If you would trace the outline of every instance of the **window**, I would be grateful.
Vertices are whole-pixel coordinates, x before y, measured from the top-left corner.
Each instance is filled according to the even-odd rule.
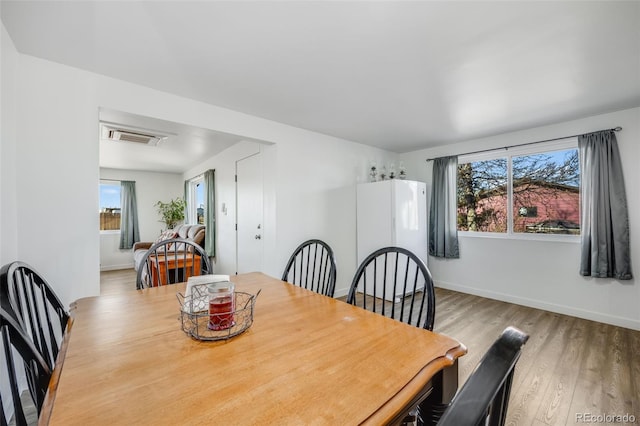
[[[99,185],[99,199],[100,231],[107,231],[120,230],[121,211],[120,198],[120,183],[111,181],[101,181]]]
[[[195,198],[196,202],[196,224],[204,224],[205,201],[204,196],[204,187],[205,185],[203,180],[196,184]]]
[[[204,224],[205,216],[205,186],[204,177],[200,176],[189,181],[189,193],[187,197],[187,209],[189,216],[187,219],[189,224]]]
[[[458,231],[482,232],[502,234],[563,234],[576,235],[580,234],[579,185],[580,178],[577,141],[573,139],[569,141],[535,145],[536,151],[532,151],[531,147],[496,151],[479,155],[460,156],[459,161],[457,181],[458,217]]]

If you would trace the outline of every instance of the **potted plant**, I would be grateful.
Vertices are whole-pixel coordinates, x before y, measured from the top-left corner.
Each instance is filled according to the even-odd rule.
[[[178,222],[184,220],[184,216],[186,204],[185,200],[182,198],[177,198],[166,203],[159,201],[155,204],[158,212],[162,218],[162,222],[166,223],[168,229],[173,229]]]

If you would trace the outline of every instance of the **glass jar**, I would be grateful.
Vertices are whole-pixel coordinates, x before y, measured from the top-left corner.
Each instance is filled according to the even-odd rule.
[[[235,307],[235,303],[234,284],[228,281],[223,281],[214,283],[208,285],[209,311],[209,319],[208,328],[212,330],[225,330],[235,325],[234,317]]]

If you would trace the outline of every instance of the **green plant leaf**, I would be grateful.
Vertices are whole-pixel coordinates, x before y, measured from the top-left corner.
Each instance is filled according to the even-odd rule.
[[[157,210],[161,217],[161,221],[165,223],[168,229],[173,229],[178,222],[184,220],[184,216],[186,205],[186,201],[182,198],[179,197],[177,198],[165,203],[166,202],[158,201],[155,205]]]

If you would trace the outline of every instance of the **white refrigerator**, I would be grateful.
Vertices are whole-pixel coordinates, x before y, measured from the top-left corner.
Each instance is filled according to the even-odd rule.
[[[427,226],[426,219],[426,184],[422,182],[394,179],[385,181],[357,184],[357,251],[358,265],[370,254],[378,249],[389,246],[397,246],[410,250],[426,263],[428,248]],[[396,294],[394,298],[396,302],[404,295]],[[390,295],[393,291],[387,290],[385,294]]]

